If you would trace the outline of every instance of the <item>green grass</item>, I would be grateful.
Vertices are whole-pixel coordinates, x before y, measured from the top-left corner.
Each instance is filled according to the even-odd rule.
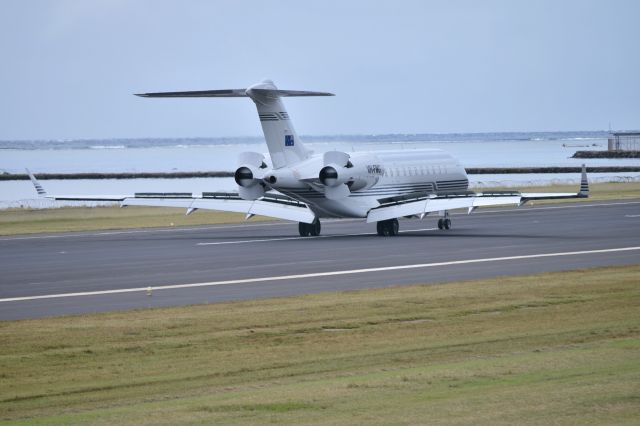
[[[640,183],[636,182],[621,182],[619,183],[602,183],[590,184],[590,193],[589,198],[583,198],[560,200],[551,201],[547,200],[535,202],[535,204],[565,202],[578,202],[607,200],[640,198]],[[481,187],[471,188],[477,191],[487,191],[492,189],[499,190],[517,190],[523,192],[564,192],[573,193],[577,192],[579,188],[575,185],[554,185],[550,186],[512,187],[479,188]]]
[[[130,206],[125,208],[115,207],[67,207],[55,209],[18,209],[0,210],[0,235],[9,235],[31,233],[79,231],[161,227],[186,226],[244,222],[245,214],[200,210],[188,216],[185,215],[185,209]],[[251,221],[263,221],[272,219],[256,216]]]
[[[359,424],[637,424],[640,399],[640,265],[426,286],[414,286],[229,303],[34,320],[0,322],[0,420],[25,424],[262,424],[266,423]]]
[[[65,207],[67,208],[38,210],[28,209],[18,209],[0,210],[0,235],[9,235],[31,233],[100,230],[199,225],[225,223],[236,223],[244,221],[244,214],[200,210],[189,216],[185,216],[185,209],[148,207],[128,207],[123,209],[118,207]],[[587,199],[563,200],[561,202],[640,198],[640,183],[607,183],[591,185],[591,197]],[[550,192],[576,192],[576,185],[566,186],[527,187],[526,192]],[[253,221],[270,219],[263,217],[254,217]],[[538,204],[558,201],[539,201]],[[514,189],[512,188],[494,188],[498,189]]]

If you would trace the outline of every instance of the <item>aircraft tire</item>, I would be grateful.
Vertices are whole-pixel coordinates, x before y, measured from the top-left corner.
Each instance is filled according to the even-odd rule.
[[[444,228],[444,221],[441,217],[438,221],[438,229],[443,230]]]
[[[319,219],[316,218],[312,224],[308,225],[310,234],[312,236],[319,236],[321,232],[321,225]]]
[[[377,222],[377,234],[380,236],[394,236],[398,235],[399,228],[399,224],[397,219],[390,219],[386,220]]]
[[[311,226],[309,224],[301,222],[299,222],[299,235],[303,237],[309,236],[311,234],[310,230]]]
[[[397,236],[399,232],[399,223],[397,219],[392,219],[388,221],[389,233],[390,236]]]
[[[451,229],[451,220],[447,218],[448,219],[444,219],[443,223],[444,229],[448,230]]]

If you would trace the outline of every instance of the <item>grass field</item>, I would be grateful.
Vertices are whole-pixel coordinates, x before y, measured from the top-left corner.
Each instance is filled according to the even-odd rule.
[[[236,223],[244,221],[245,214],[200,210],[188,216],[185,215],[185,209],[131,206],[126,208],[114,207],[66,207],[55,209],[18,209],[0,210],[0,235],[9,235],[31,233],[77,231],[161,227],[203,225],[227,223]],[[258,221],[271,220],[265,217],[255,216],[251,221]]]
[[[28,233],[78,231],[137,228],[179,226],[242,222],[244,218],[244,214],[206,211],[200,210],[189,216],[184,215],[185,209],[146,207],[128,207],[123,209],[118,207],[99,207],[95,208],[77,207],[65,207],[67,208],[38,210],[20,209],[0,210],[0,235],[10,235]],[[591,198],[585,199],[568,200],[578,202],[598,200],[640,198],[640,183],[608,183],[591,185]],[[576,184],[571,186],[551,186],[525,189],[528,193],[538,191],[573,192],[577,190]],[[262,217],[254,217],[253,221],[270,219]],[[548,203],[548,200],[535,203]]]
[[[0,420],[27,424],[262,424],[266,423],[325,424],[638,424],[640,417],[640,265],[438,285],[404,287],[219,304],[33,320],[0,322]]]

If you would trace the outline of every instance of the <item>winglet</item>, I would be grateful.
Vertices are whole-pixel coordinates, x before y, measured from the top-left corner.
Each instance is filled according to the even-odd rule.
[[[577,195],[582,198],[587,198],[589,195],[589,187],[585,164],[582,165],[582,170],[581,181],[580,190]]]
[[[46,191],[35,177],[29,170],[30,169],[25,169],[30,179],[36,190],[39,197],[46,197],[47,195]]]

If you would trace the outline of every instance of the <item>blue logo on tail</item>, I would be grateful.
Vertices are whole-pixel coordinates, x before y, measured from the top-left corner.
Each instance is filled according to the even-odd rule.
[[[294,139],[293,135],[285,135],[285,146],[294,146]]]

